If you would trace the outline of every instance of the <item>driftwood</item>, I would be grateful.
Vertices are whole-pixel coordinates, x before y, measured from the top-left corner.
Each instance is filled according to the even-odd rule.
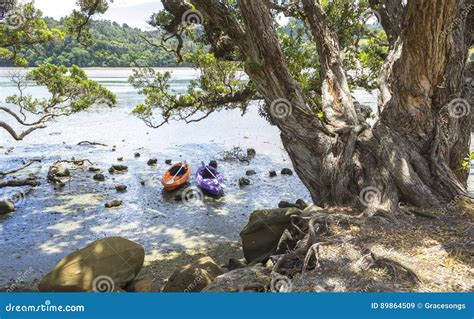
[[[40,159],[32,159],[34,160],[30,160],[25,164],[20,167],[10,170],[2,172],[0,172],[0,177],[6,176],[7,175],[16,173],[30,166],[35,163],[43,161]]]
[[[0,188],[11,187],[31,186],[35,187],[40,185],[40,183],[34,178],[28,178],[26,179],[14,179],[10,180],[0,181]]]
[[[82,146],[88,145],[97,146],[102,146],[107,147],[108,145],[102,143],[96,142],[86,141],[82,141],[77,144],[77,145]]]

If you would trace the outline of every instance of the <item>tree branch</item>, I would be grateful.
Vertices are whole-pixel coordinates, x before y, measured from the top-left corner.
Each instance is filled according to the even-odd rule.
[[[9,125],[6,123],[2,121],[0,121],[0,128],[2,128],[6,130],[15,140],[19,141],[23,140],[26,136],[39,129],[43,129],[47,127],[44,125],[40,125],[32,127],[26,130],[19,134]]]

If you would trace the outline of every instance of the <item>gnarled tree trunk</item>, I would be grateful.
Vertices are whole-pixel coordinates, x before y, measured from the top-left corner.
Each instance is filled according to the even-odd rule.
[[[449,102],[462,96],[463,73],[472,36],[466,31],[465,0],[434,1],[430,0],[409,1],[407,7],[399,11],[387,24],[393,52],[382,70],[383,92],[380,120],[371,128],[357,116],[342,65],[337,39],[332,34],[325,20],[325,15],[318,0],[302,0],[302,11],[309,29],[317,46],[321,69],[324,122],[317,118],[309,106],[300,86],[290,73],[275,30],[275,20],[267,1],[237,0],[241,21],[237,20],[226,5],[216,0],[191,0],[197,9],[204,14],[207,21],[228,36],[245,58],[245,70],[269,106],[269,112],[280,130],[283,144],[290,156],[299,177],[310,191],[314,201],[320,205],[358,205],[368,207],[370,211],[395,211],[401,202],[420,207],[438,207],[465,193],[467,175],[455,174],[464,155],[469,151],[470,129],[469,116],[459,117],[450,116]]]

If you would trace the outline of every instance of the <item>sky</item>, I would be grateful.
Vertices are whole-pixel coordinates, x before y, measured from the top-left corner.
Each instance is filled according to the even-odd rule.
[[[98,15],[94,16],[94,19],[105,19],[115,21],[121,24],[125,23],[132,27],[137,27],[144,30],[149,29],[146,22],[150,17],[153,12],[157,12],[162,8],[161,1],[157,0],[114,0],[114,3],[109,4],[109,10],[103,15]],[[71,12],[76,6],[76,0],[35,0],[34,2],[36,7],[42,11],[44,15],[58,19],[71,13]]]

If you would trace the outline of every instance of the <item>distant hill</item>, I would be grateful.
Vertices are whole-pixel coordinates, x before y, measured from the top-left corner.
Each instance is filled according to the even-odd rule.
[[[21,52],[30,63],[30,66],[36,66],[44,62],[66,65],[66,66],[77,65],[81,67],[109,67],[164,66],[176,66],[174,56],[162,49],[152,46],[145,41],[140,37],[145,36],[158,42],[159,38],[158,32],[145,32],[137,28],[132,28],[125,24],[120,25],[118,23],[105,20],[97,20],[91,22],[91,28],[94,39],[92,47],[85,47],[77,42],[73,37],[68,36],[63,42],[51,43],[21,51]],[[63,28],[64,20],[59,21],[49,18],[44,18],[49,27]],[[0,66],[13,66],[9,63],[0,61]]]

